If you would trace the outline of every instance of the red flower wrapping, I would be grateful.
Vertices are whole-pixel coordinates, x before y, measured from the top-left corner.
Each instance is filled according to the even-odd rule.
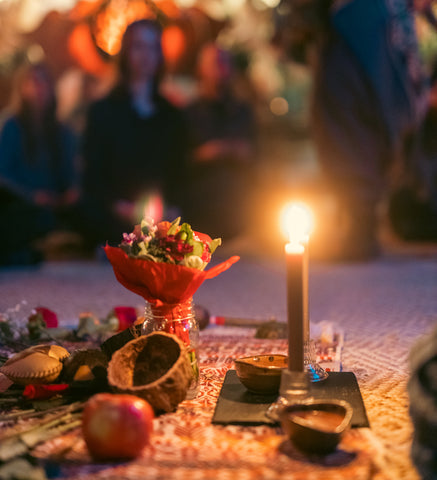
[[[161,306],[165,304],[177,304],[186,301],[191,298],[204,281],[215,277],[229,268],[233,264],[239,260],[239,256],[234,256],[208,270],[200,270],[184,266],[161,262],[155,262],[138,258],[129,257],[121,248],[106,245],[104,249],[107,256],[112,265],[117,280],[125,287],[131,291],[143,297],[146,301],[155,306]]]

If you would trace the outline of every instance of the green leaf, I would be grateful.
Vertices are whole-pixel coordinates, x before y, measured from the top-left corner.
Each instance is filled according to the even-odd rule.
[[[202,242],[193,239],[190,243],[193,247],[193,250],[190,255],[195,255],[201,257],[203,253],[204,246]]]
[[[184,240],[185,243],[191,244],[194,236],[194,233],[190,225],[190,224],[184,222],[181,226],[180,232],[177,234],[180,235],[181,233],[186,235],[185,239]]]
[[[210,253],[213,254],[217,247],[221,245],[222,244],[222,240],[221,238],[217,238],[213,240],[212,241],[209,246],[210,248]]]
[[[167,235],[175,235],[177,232],[181,218],[182,217],[177,217],[171,224],[167,232]]]

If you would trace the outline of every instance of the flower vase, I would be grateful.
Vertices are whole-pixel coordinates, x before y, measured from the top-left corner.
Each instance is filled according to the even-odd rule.
[[[188,390],[186,399],[192,399],[196,397],[198,392],[199,380],[198,348],[199,342],[199,328],[196,318],[195,320],[192,298],[184,302],[175,304],[164,304],[160,306],[156,306],[146,302],[145,315],[145,319],[142,328],[142,334],[146,335],[155,331],[160,331],[175,335],[183,342],[187,349],[191,364],[193,374],[191,383]]]

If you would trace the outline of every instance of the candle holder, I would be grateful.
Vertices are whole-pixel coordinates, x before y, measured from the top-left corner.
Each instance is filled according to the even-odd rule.
[[[292,371],[287,368],[282,370],[281,375],[281,379],[279,392],[281,397],[288,403],[292,403],[302,401],[308,394],[310,386],[310,378],[307,371]]]
[[[309,240],[312,223],[312,214],[303,204],[292,203],[284,208],[282,215],[283,228],[288,234],[289,241],[285,247],[287,275],[287,290],[289,357],[289,370],[295,372],[306,372],[311,382],[316,382],[326,379],[328,375],[322,367],[317,364],[314,343],[310,338],[309,307]]]
[[[304,271],[303,276],[303,294],[304,302],[303,306],[304,326],[303,330],[304,338],[304,369],[309,375],[310,382],[317,382],[325,379],[328,377],[328,373],[316,362],[316,355],[314,341],[311,340],[310,335],[309,297],[309,239],[307,236],[303,244],[305,249],[304,256],[303,267]]]
[[[307,370],[299,371],[294,371],[286,368],[282,370],[281,375],[279,393],[278,399],[270,405],[266,412],[266,416],[276,422],[279,422],[282,411],[289,405],[291,405],[304,402],[308,397],[310,389],[310,376]]]
[[[309,380],[312,382],[317,382],[325,379],[328,377],[328,373],[316,362],[316,358],[314,342],[308,338],[304,342],[304,367],[309,376]]]

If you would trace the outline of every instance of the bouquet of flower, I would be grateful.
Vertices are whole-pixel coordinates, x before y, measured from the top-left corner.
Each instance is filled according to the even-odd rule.
[[[189,389],[190,395],[196,392],[199,375],[197,355],[198,332],[192,309],[192,298],[197,289],[206,279],[213,278],[229,268],[239,257],[235,256],[205,271],[212,254],[221,243],[221,239],[212,239],[207,235],[193,231],[190,225],[186,223],[180,224],[180,217],[172,222],[161,222],[155,225],[153,220],[144,220],[129,234],[123,234],[123,240],[119,247],[105,246],[105,252],[113,267],[117,280],[128,289],[142,296],[148,303],[150,308],[146,310],[146,316],[142,332],[149,333],[154,330],[164,331],[178,336],[186,345],[193,372],[192,384]]]
[[[122,242],[120,246],[129,256],[160,262],[182,265],[203,270],[211,258],[212,254],[221,243],[221,239],[219,238],[212,240],[209,236],[193,231],[191,227],[187,222],[180,225],[180,217],[179,217],[171,223],[166,221],[161,222],[155,225],[152,219],[146,219],[142,221],[140,225],[135,226],[134,230],[131,234],[124,233]]]
[[[125,287],[141,296],[152,305],[156,307],[180,304],[190,299],[202,283],[207,279],[213,278],[229,268],[239,257],[235,256],[207,270],[204,269],[210,261],[215,250],[221,243],[221,239],[211,239],[208,235],[193,231],[190,225],[186,223],[180,224],[180,217],[172,222],[160,222],[156,224],[150,219],[143,220],[140,225],[135,226],[134,231],[128,234],[123,234],[123,239],[119,247],[105,246],[105,252],[113,267],[117,280]]]

